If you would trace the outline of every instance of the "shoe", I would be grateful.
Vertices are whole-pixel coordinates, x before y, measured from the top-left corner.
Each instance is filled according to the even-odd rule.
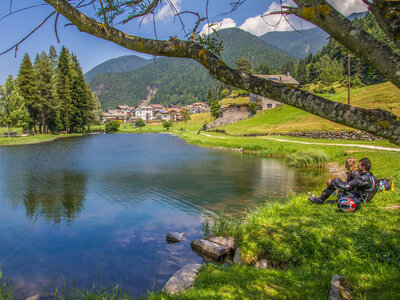
[[[308,197],[308,200],[313,203],[316,204],[323,204],[324,202],[323,198],[322,200],[321,197]]]
[[[313,197],[313,198],[317,197],[317,196],[310,192],[308,194],[309,197]]]

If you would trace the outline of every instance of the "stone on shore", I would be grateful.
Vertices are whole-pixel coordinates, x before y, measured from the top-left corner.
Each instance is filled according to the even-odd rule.
[[[225,246],[209,241],[201,239],[199,240],[195,240],[191,242],[191,245],[192,249],[199,253],[203,254],[212,258],[218,259],[223,256],[230,253],[231,250],[230,247]]]
[[[166,240],[167,238],[167,242],[171,243],[180,242],[182,240],[185,233],[183,232],[184,233],[173,232],[169,232],[167,235]]]
[[[214,237],[210,239],[209,240],[209,241],[225,246],[230,247],[232,251],[235,251],[237,247],[236,244],[235,239],[230,237]]]
[[[336,300],[340,299],[340,276],[336,274],[334,275],[333,276],[331,282],[331,287],[329,296],[329,300]]]
[[[257,261],[256,266],[255,264],[256,268],[263,269],[267,269],[268,267],[268,261],[266,259],[262,259],[259,261]]]
[[[51,295],[35,295],[33,296],[32,296],[28,298],[25,299],[27,300],[48,300],[61,299],[57,296]]]
[[[241,264],[240,253],[240,248],[238,247],[235,252],[233,262],[235,264]]]
[[[201,266],[200,264],[187,264],[175,273],[167,282],[164,287],[162,291],[170,295],[176,294],[182,292],[193,285],[198,272]]]

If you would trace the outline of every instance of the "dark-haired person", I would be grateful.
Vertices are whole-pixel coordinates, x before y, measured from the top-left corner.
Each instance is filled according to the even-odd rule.
[[[323,204],[326,199],[332,194],[335,189],[341,191],[343,195],[347,195],[338,200],[338,207],[344,211],[355,211],[361,203],[365,203],[372,199],[372,198],[378,190],[380,181],[370,172],[371,166],[371,161],[367,158],[362,158],[359,162],[358,167],[359,175],[349,182],[345,183],[335,178],[327,188],[322,193],[320,197],[310,197],[307,199],[316,204]]]
[[[347,172],[346,173],[346,181],[344,182],[348,183],[354,179],[359,175],[358,166],[357,160],[355,158],[351,157],[347,157],[346,159],[345,166],[344,166]],[[335,188],[334,184],[339,183],[343,183],[339,178],[335,178],[333,179],[329,179],[326,183],[327,187],[323,194],[324,195],[325,193],[329,194],[327,198],[335,192],[337,193],[339,199],[343,196],[341,192]],[[316,198],[316,196],[310,192],[308,195],[312,198]]]

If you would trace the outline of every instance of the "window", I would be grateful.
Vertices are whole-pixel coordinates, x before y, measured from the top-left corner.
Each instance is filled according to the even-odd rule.
[[[268,103],[270,104],[267,104],[267,109],[272,108],[272,104]]]

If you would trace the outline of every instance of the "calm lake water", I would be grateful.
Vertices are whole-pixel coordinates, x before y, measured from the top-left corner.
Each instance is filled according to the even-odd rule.
[[[156,286],[161,287],[175,271],[189,262],[201,262],[201,258],[191,251],[190,241],[201,236],[201,218],[208,214],[222,210],[228,213],[242,212],[246,207],[254,207],[267,201],[282,201],[292,192],[304,192],[327,178],[327,173],[289,168],[284,160],[265,158],[192,146],[173,136],[157,134],[121,134],[70,138],[42,144],[7,147],[0,147],[0,266],[4,279],[8,278],[25,290],[27,296],[47,290],[51,286],[62,287],[64,281],[75,282],[75,287],[90,287],[99,280],[105,286],[119,283],[125,291],[137,296]],[[169,231],[186,232],[185,240],[177,244],[167,244],[165,237]]]

